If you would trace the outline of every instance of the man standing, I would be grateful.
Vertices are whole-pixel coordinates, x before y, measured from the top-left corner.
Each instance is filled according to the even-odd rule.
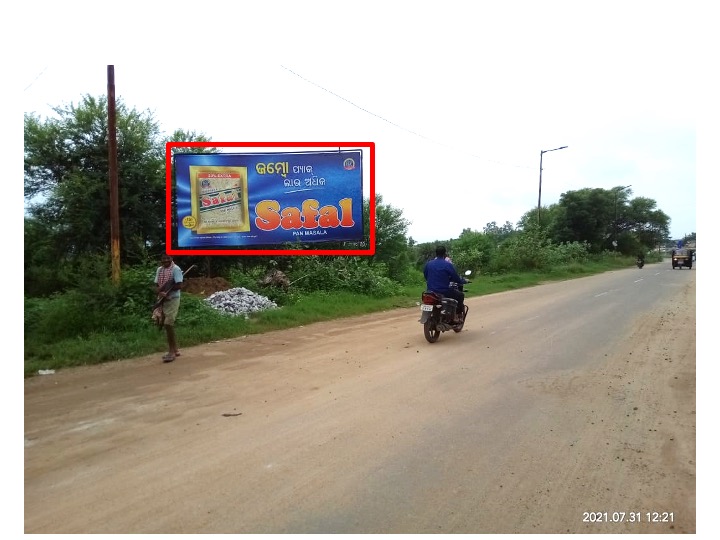
[[[177,345],[174,324],[179,310],[180,298],[183,279],[183,273],[179,267],[174,263],[172,257],[164,253],[161,258],[161,266],[157,268],[155,279],[155,283],[157,287],[158,302],[161,313],[161,320],[162,324],[165,328],[168,342],[168,352],[163,358],[163,362],[170,362],[174,361],[176,357],[180,355]]]
[[[467,283],[467,280],[459,276],[453,264],[446,259],[447,255],[446,249],[443,245],[436,248],[436,258],[427,262],[423,271],[427,286],[427,290],[436,292],[450,298],[457,300],[458,304],[456,315],[456,320],[459,321],[464,314],[464,293],[458,289],[450,288],[450,282],[454,282],[460,285]]]

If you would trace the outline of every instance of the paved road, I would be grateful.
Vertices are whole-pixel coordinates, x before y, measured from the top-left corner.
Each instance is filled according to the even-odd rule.
[[[638,533],[695,532],[695,270],[674,270],[658,264],[468,300],[471,311],[463,333],[444,333],[434,345],[424,340],[416,309],[405,309],[189,348],[176,363],[165,365],[155,356],[60,372],[25,381],[25,533]]]

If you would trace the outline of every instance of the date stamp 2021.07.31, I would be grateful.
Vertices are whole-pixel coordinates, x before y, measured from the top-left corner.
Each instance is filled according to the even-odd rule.
[[[674,523],[674,512],[660,512],[656,511],[644,512],[623,512],[619,511],[615,512],[583,512],[581,521],[589,523]]]

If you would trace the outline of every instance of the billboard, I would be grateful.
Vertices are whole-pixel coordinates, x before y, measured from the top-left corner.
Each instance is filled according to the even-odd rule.
[[[363,148],[345,149],[339,144],[337,150],[264,152],[264,146],[283,147],[287,145],[278,143],[201,143],[167,142],[168,188],[173,187],[171,170],[174,166],[176,215],[171,217],[170,188],[167,204],[169,223],[174,223],[178,249],[168,249],[170,255],[206,254],[215,255],[304,255],[370,255],[374,253],[374,190],[371,184],[370,246],[364,245],[363,208]],[[350,244],[351,249],[303,249],[308,243],[341,242]],[[191,152],[197,146],[212,147],[215,152]],[[373,143],[356,143],[370,150],[371,170]],[[314,146],[308,143],[296,143],[293,148]],[[241,153],[234,146],[246,146]],[[183,153],[173,151],[174,147],[182,148]],[[361,245],[368,249],[352,249]]]

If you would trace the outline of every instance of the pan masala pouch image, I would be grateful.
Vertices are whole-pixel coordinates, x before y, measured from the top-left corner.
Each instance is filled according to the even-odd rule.
[[[198,234],[241,232],[250,231],[247,190],[247,167],[194,166],[190,166],[191,186],[191,206],[194,225],[191,229]]]

